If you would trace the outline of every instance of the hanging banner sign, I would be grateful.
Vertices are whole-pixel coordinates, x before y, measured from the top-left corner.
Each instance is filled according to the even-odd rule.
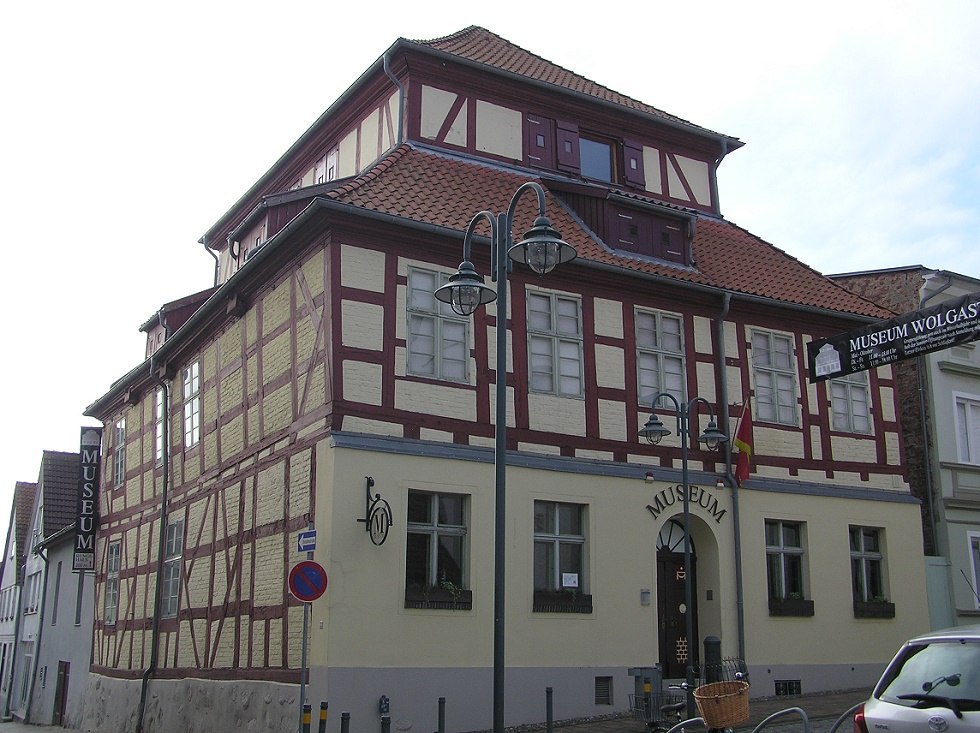
[[[812,383],[878,367],[980,339],[980,293],[973,293],[932,307],[905,314],[829,338],[815,340],[807,345],[809,377]]]
[[[73,558],[73,570],[95,570],[95,536],[98,519],[98,493],[102,428],[94,427],[82,427],[80,443],[80,468],[76,507],[76,534]]]

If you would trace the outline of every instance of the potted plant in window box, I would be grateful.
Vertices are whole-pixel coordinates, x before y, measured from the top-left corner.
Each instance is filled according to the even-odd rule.
[[[405,595],[405,608],[457,610],[470,610],[472,606],[472,592],[457,585],[452,581],[444,579],[434,586],[427,586],[413,585],[406,588]]]
[[[801,593],[793,592],[782,598],[769,598],[769,612],[770,616],[798,617],[810,617],[814,616],[814,603],[812,599],[805,599]]]
[[[895,618],[895,605],[887,600],[885,596],[875,596],[869,601],[854,600],[854,618]]]

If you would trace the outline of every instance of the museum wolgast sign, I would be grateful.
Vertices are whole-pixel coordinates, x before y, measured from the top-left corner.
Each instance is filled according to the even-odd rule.
[[[807,345],[810,382],[816,382],[873,368],[980,339],[980,291],[928,308],[902,315],[828,338],[815,340]]]

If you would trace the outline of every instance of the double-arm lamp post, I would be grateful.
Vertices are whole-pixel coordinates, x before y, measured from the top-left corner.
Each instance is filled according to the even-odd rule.
[[[497,300],[496,326],[495,463],[494,603],[493,654],[493,733],[502,733],[504,726],[504,619],[506,495],[507,335],[507,281],[513,261],[521,262],[540,275],[547,274],[560,264],[571,261],[576,255],[575,248],[563,241],[545,214],[545,191],[536,182],[525,182],[513,195],[506,214],[480,210],[471,220],[464,234],[463,247],[463,261],[447,283],[433,293],[438,300],[448,303],[457,314],[469,317],[479,306]],[[491,280],[498,284],[495,292],[476,271],[470,259],[471,242],[476,227],[482,220],[489,224],[491,232]],[[512,240],[512,229],[518,200],[527,190],[536,192],[539,212],[532,227],[516,245]]]
[[[698,443],[703,443],[708,450],[715,450],[729,438],[718,429],[710,404],[704,398],[694,397],[686,405],[681,403],[670,393],[658,392],[651,401],[653,410],[647,422],[639,432],[639,436],[652,444],[657,444],[670,433],[655,412],[658,401],[664,397],[673,403],[677,422],[677,430],[681,445],[683,500],[684,556],[685,628],[687,647],[686,680],[687,684],[687,718],[695,717],[696,713],[693,696],[694,688],[694,673],[693,660],[698,641],[694,639],[691,564],[690,525],[690,493],[688,455],[688,446],[691,438],[690,421],[691,416],[697,417],[696,408],[698,403],[702,403],[708,410],[709,422],[704,432],[698,438]]]

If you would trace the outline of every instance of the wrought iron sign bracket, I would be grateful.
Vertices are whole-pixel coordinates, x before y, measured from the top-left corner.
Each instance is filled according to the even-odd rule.
[[[392,522],[392,511],[388,502],[381,497],[380,493],[375,493],[372,497],[372,490],[375,484],[373,477],[367,476],[366,481],[365,513],[364,518],[355,521],[365,524],[365,530],[369,533],[372,543],[379,547],[386,541]]]

